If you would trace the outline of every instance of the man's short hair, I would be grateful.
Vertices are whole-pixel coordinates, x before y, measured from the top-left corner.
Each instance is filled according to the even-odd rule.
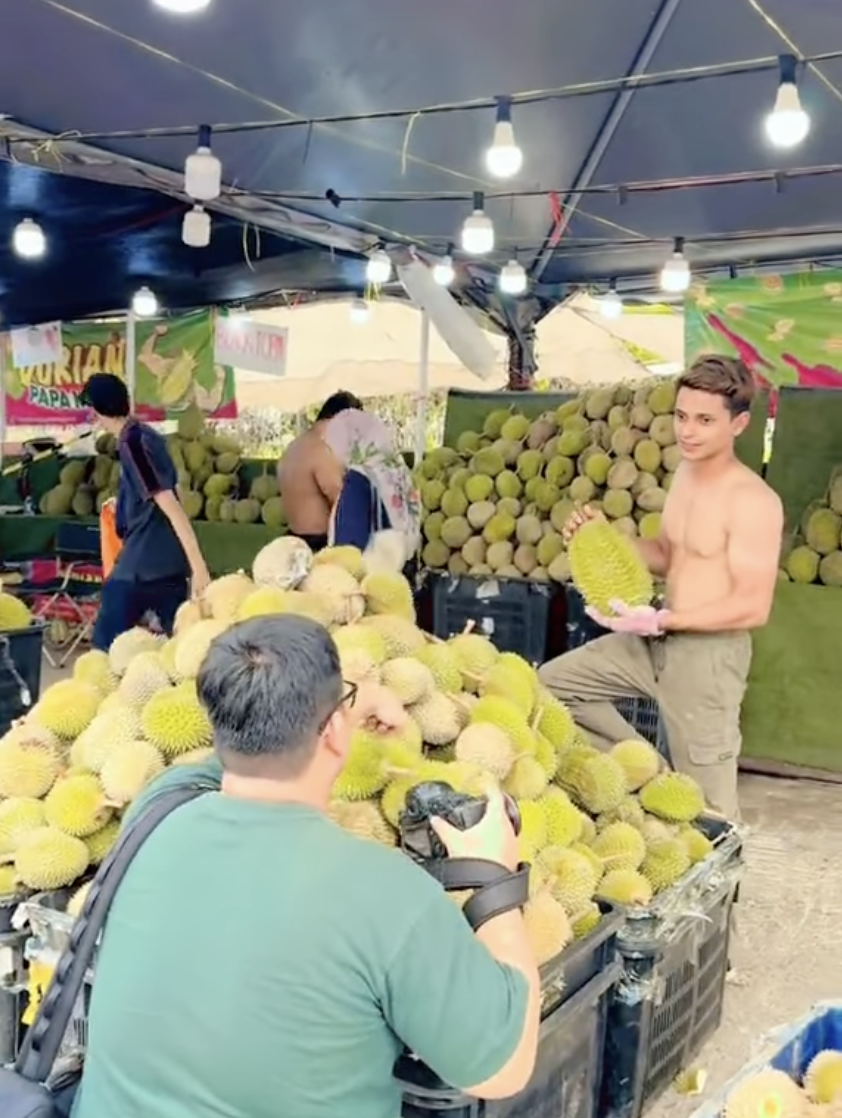
[[[93,375],[87,380],[80,396],[82,406],[91,407],[97,414],[109,418],[124,418],[130,415],[130,401],[128,389],[124,380],[113,374],[99,373]]]
[[[364,410],[362,402],[350,392],[340,391],[329,397],[322,406],[317,416],[317,422],[331,419],[347,410]]]
[[[734,418],[750,410],[756,394],[756,385],[751,372],[741,359],[723,355],[707,355],[697,359],[677,380],[677,389],[685,388],[721,397]]]
[[[343,687],[337,648],[326,628],[314,621],[293,615],[262,616],[238,623],[213,641],[197,678],[198,697],[207,711],[224,768],[241,775],[270,775],[282,778],[292,778],[307,768],[319,736],[342,701]]]

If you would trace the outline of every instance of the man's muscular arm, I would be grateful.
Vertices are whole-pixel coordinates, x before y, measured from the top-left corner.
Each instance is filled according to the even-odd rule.
[[[727,596],[709,605],[666,613],[662,627],[668,631],[713,632],[749,630],[763,626],[768,620],[774,596],[783,530],[783,513],[781,503],[776,494],[765,486],[747,485],[736,491],[732,502],[727,551],[727,559],[732,588]]]

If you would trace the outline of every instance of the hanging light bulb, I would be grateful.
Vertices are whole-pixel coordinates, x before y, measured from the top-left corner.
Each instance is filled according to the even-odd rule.
[[[501,96],[497,101],[496,121],[491,145],[486,152],[486,165],[490,173],[497,178],[510,178],[519,172],[523,163],[523,154],[516,142],[511,117],[511,99]]]
[[[41,226],[30,218],[26,218],[17,224],[13,232],[13,250],[19,256],[26,259],[37,259],[43,257],[46,251],[46,238]]]
[[[452,283],[455,277],[455,272],[451,252],[449,251],[437,261],[433,268],[433,278],[436,283],[443,287],[449,287]]]
[[[805,139],[810,129],[810,117],[801,105],[797,84],[797,59],[792,54],[780,55],[779,64],[780,80],[773,110],[767,115],[765,122],[766,133],[771,143],[778,147],[785,148],[794,147]]]
[[[526,291],[528,282],[524,267],[513,257],[500,271],[499,280],[499,288],[502,293],[513,296],[521,295]]]
[[[368,282],[374,285],[382,285],[388,282],[392,275],[392,264],[390,256],[381,248],[374,251],[368,259],[366,270],[366,277]]]
[[[663,291],[669,293],[677,294],[685,292],[689,288],[691,277],[690,268],[683,251],[684,238],[676,237],[674,243],[674,251],[663,266],[660,275],[660,284]]]
[[[351,302],[349,311],[351,321],[356,324],[365,324],[368,320],[370,316],[370,311],[368,302],[362,298],[356,298]]]
[[[154,293],[149,287],[144,285],[136,291],[132,299],[132,311],[139,318],[151,318],[157,315],[159,308],[158,300]]]
[[[484,211],[484,194],[480,192],[473,192],[473,211],[465,221],[461,231],[461,244],[464,251],[472,255],[482,255],[493,251],[495,241],[493,224]]]
[[[182,240],[185,245],[195,248],[204,248],[210,244],[211,236],[211,216],[201,205],[197,205],[185,213],[182,228]]]
[[[623,315],[623,303],[616,289],[616,283],[612,281],[607,292],[602,297],[600,301],[599,308],[601,316],[607,319],[615,319]]]
[[[197,13],[204,10],[209,7],[211,0],[154,0],[155,4],[162,9],[179,14],[190,14]]]
[[[185,190],[188,196],[198,201],[211,201],[219,197],[221,190],[222,168],[220,160],[211,151],[211,127],[203,124],[199,130],[199,142],[196,151],[187,157],[184,170]]]

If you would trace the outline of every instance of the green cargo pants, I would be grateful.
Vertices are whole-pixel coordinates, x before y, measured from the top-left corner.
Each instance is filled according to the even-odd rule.
[[[732,821],[738,820],[737,767],[741,745],[740,710],[746,686],[751,657],[751,638],[747,632],[718,634],[675,633],[654,640],[625,634],[609,634],[544,664],[539,673],[542,683],[568,707],[576,720],[600,748],[608,748],[620,740],[639,736],[613,706],[613,700],[637,695],[657,700],[665,726],[673,768],[698,780],[710,808]]]

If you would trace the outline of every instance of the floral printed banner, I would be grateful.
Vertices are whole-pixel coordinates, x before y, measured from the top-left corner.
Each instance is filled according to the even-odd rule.
[[[789,385],[842,389],[842,271],[816,270],[808,273],[785,275],[770,274],[694,286],[688,296],[685,308],[685,350],[687,363],[707,353],[729,353],[742,358],[762,385],[777,388]]]
[[[204,311],[165,320],[144,320],[136,324],[135,414],[148,421],[174,418],[194,401],[213,418],[234,418],[237,414],[233,369],[214,364],[213,312]],[[109,372],[126,378],[126,322],[70,322],[62,325],[63,363],[19,369],[14,366],[8,335],[2,335],[6,422],[10,426],[52,426],[87,425],[90,421],[88,410],[80,405],[79,398],[87,379],[97,372]]]

